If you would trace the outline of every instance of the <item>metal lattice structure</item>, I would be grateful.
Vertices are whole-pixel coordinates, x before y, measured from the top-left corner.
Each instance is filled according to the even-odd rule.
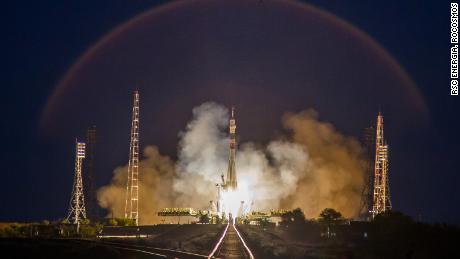
[[[237,189],[237,179],[235,166],[236,148],[236,127],[235,114],[234,107],[232,107],[231,112],[231,117],[229,123],[229,131],[230,135],[229,148],[229,159],[227,175],[227,179],[225,184],[225,188],[234,190]]]
[[[384,132],[383,117],[379,111],[377,119],[376,138],[375,164],[374,175],[374,185],[373,204],[373,208],[371,212],[373,217],[374,217],[378,214],[392,209],[390,194],[388,171],[388,146],[385,142],[384,137]]]
[[[85,157],[85,143],[76,141],[76,153],[75,168],[73,188],[70,202],[69,206],[69,210],[67,218],[68,221],[74,224],[77,224],[77,233],[79,230],[79,226],[82,219],[86,219],[85,199],[84,197],[82,175],[82,164]]]
[[[139,178],[138,180],[139,172],[139,93],[136,89],[134,92],[134,97],[132,113],[131,135],[129,156],[128,171],[126,193],[125,214],[125,218],[128,218],[134,220],[137,227],[139,220],[138,202],[139,184]]]

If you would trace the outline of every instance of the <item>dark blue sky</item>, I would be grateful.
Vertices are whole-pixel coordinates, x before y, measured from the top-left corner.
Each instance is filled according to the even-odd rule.
[[[2,131],[3,140],[2,155],[2,181],[4,186],[0,191],[0,220],[8,221],[40,220],[45,218],[54,219],[64,216],[67,206],[71,179],[64,181],[57,180],[52,176],[58,173],[56,168],[72,168],[72,142],[65,143],[60,139],[51,139],[42,135],[38,128],[40,116],[48,99],[59,80],[82,53],[107,32],[140,13],[167,1],[76,1],[72,2],[52,1],[30,1],[9,3],[2,18],[5,26],[2,37],[3,55],[1,82],[3,114]],[[416,148],[389,141],[394,148],[398,148],[400,154],[407,154],[410,159],[396,158],[396,171],[403,172],[409,170],[413,173],[391,177],[392,191],[397,199],[393,203],[405,205],[396,207],[409,214],[433,222],[460,222],[459,210],[460,197],[456,192],[460,178],[457,166],[459,141],[457,137],[460,127],[456,113],[459,109],[458,98],[449,96],[449,4],[432,1],[389,1],[379,4],[375,2],[361,3],[353,1],[308,1],[314,5],[337,15],[370,35],[396,58],[416,83],[427,104],[431,119],[429,127],[414,134],[421,143]],[[360,132],[346,132],[357,136]]]

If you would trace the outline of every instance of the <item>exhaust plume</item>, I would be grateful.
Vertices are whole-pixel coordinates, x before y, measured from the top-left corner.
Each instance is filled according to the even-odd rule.
[[[306,176],[301,179],[298,183],[298,189],[296,193],[283,201],[284,207],[299,207],[303,209],[307,217],[317,217],[323,208],[334,208],[338,210],[346,217],[353,217],[359,214],[360,197],[364,182],[365,163],[362,159],[362,151],[358,141],[352,138],[346,137],[341,134],[329,123],[322,122],[318,121],[318,114],[313,109],[296,114],[288,114],[283,119],[283,123],[284,127],[292,131],[292,138],[294,142],[303,146],[307,151],[310,157],[310,161]]]
[[[144,159],[140,160],[139,167],[139,224],[148,224],[159,223],[159,219],[156,215],[158,211],[165,207],[172,207],[175,195],[171,192],[171,188],[174,177],[174,164],[169,157],[163,156],[159,153],[158,149],[154,146],[147,146],[143,151]],[[99,205],[109,211],[107,217],[124,218],[126,186],[128,165],[124,165],[115,169],[113,178],[110,184],[99,189],[98,194]]]

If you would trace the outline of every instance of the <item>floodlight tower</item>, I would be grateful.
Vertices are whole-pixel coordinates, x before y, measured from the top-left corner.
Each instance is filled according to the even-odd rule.
[[[81,220],[86,218],[85,200],[84,197],[82,175],[82,163],[85,156],[85,143],[76,141],[76,154],[75,167],[74,180],[72,194],[69,206],[69,210],[67,220],[72,223],[77,225],[77,233],[79,232],[79,228]]]
[[[374,217],[378,214],[392,209],[389,187],[388,166],[388,146],[385,142],[384,138],[383,121],[383,117],[379,111],[377,118],[376,141],[375,161],[374,176],[374,185],[373,204],[373,208],[371,212],[373,217]]]
[[[135,89],[133,96],[134,97],[132,113],[131,136],[128,168],[128,172],[126,192],[125,213],[125,218],[133,219],[137,227],[139,219],[138,206],[138,202],[139,182],[138,178],[139,172],[139,92]]]

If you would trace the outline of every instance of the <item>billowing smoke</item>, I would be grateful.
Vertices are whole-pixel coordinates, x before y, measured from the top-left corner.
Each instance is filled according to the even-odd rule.
[[[335,130],[331,124],[318,121],[318,115],[314,110],[310,110],[297,114],[292,114],[286,115],[283,119],[283,125],[288,129],[292,131],[292,137],[293,141],[304,147],[309,154],[310,160],[305,177],[302,177],[297,184],[297,192],[282,202],[285,207],[298,207],[302,208],[307,216],[316,217],[324,207],[334,208],[338,210],[344,215],[348,217],[358,216],[359,210],[360,197],[364,181],[364,162],[361,158],[361,148],[359,144],[356,140],[344,136]]]
[[[320,122],[316,112],[311,110],[295,114],[286,114],[283,119],[283,126],[290,132],[284,138],[271,141],[262,147],[253,143],[238,143],[236,168],[239,187],[249,190],[253,210],[263,210],[299,207],[303,209],[307,217],[317,217],[321,210],[327,207],[335,208],[348,217],[356,216],[359,209],[360,194],[362,189],[364,168],[360,155],[361,150],[358,142],[337,132],[331,124]],[[184,131],[179,133],[178,161],[174,163],[168,158],[160,155],[156,147],[147,147],[144,152],[145,159],[140,163],[140,218],[142,224],[158,222],[155,215],[159,208],[177,206],[205,209],[209,207],[210,201],[216,199],[217,191],[216,184],[221,183],[220,174],[226,174],[228,159],[228,137],[227,130],[229,114],[226,108],[215,103],[205,103],[193,109],[193,117]],[[115,216],[122,216],[124,212],[127,166],[116,169],[111,184],[100,189],[98,197],[101,206],[113,212]]]
[[[156,215],[158,211],[162,208],[171,206],[174,200],[174,195],[171,190],[175,173],[174,168],[174,163],[167,157],[161,155],[155,146],[147,146],[144,150],[144,159],[141,160],[139,166],[139,175],[140,179],[139,184],[139,216],[141,224],[147,224],[158,223],[159,219]],[[98,192],[98,198],[100,206],[107,209],[110,217],[120,218],[124,217],[125,209],[127,173],[128,165],[114,169],[114,175],[110,184],[99,189]]]
[[[228,158],[228,141],[224,130],[228,123],[228,111],[222,106],[217,105],[213,103],[205,103],[200,106],[193,109],[193,120],[188,123],[185,131],[179,134],[180,138],[178,160],[176,168],[177,172],[177,177],[174,182],[173,188],[178,194],[177,199],[177,203],[183,206],[202,207],[211,200],[215,199],[217,189],[215,185],[220,181],[220,174],[226,169]]]

